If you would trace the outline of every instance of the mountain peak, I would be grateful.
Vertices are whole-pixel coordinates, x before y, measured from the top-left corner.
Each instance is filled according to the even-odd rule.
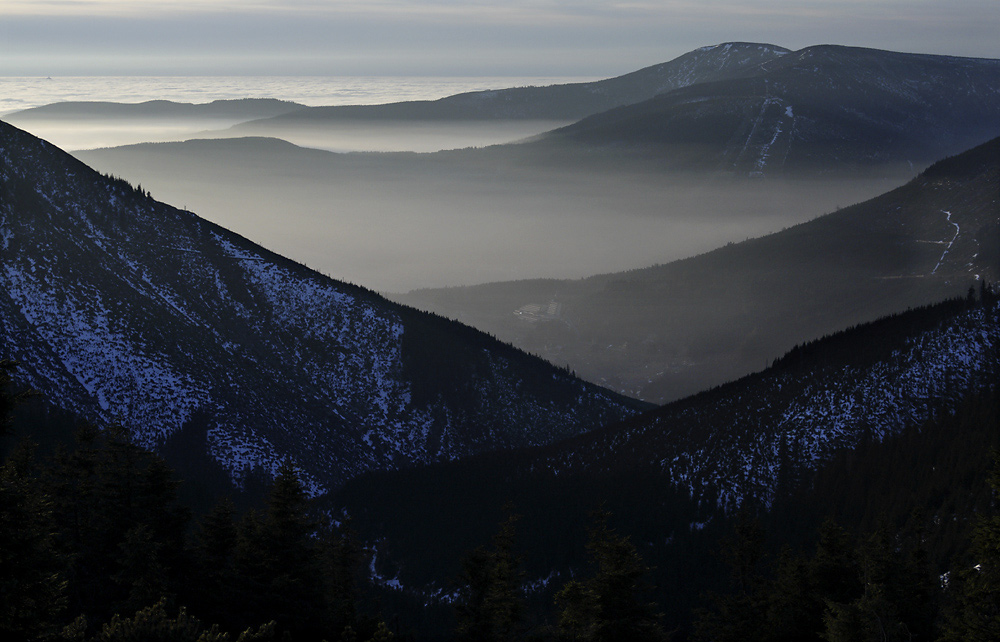
[[[701,47],[694,51],[700,52],[717,51],[727,52],[735,50],[749,50],[770,53],[777,55],[783,55],[793,52],[786,48],[772,44],[736,41],[730,41]]]

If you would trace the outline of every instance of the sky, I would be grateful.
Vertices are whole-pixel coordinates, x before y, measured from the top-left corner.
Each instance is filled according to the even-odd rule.
[[[109,75],[566,75],[609,76],[666,61],[698,47],[730,41],[766,42],[795,49],[814,44],[843,44],[911,52],[1000,58],[1000,0],[507,0],[503,2],[463,0],[0,0],[0,76]]]

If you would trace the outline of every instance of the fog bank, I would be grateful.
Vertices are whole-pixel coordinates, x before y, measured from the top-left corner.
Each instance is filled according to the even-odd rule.
[[[98,169],[124,177],[152,191],[155,198],[189,210],[333,277],[387,292],[529,278],[576,278],[664,263],[790,226],[879,193],[894,185],[884,180],[740,180],[663,176],[583,169],[543,170],[538,167],[485,167],[463,163],[462,156],[371,154],[341,155],[303,149],[268,138],[144,146],[77,153],[80,158]]]

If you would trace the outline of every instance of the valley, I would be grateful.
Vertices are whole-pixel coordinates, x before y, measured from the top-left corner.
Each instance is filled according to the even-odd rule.
[[[996,462],[1000,352],[1000,61],[827,45],[795,49],[732,41],[697,49],[666,62],[600,81],[464,93],[435,100],[315,108],[283,100],[53,104],[4,117],[0,129],[0,581],[13,587],[0,601],[0,630],[34,640],[118,640],[128,631],[172,631],[181,640],[623,640],[862,639],[843,632],[883,626],[886,639],[961,639],[983,593],[996,587]],[[143,143],[68,151],[30,132],[32,124],[49,126],[66,141],[111,135]]]
[[[673,400],[760,369],[798,343],[897,311],[960,294],[983,279],[994,283],[1000,263],[996,195],[1000,187],[999,145],[996,139],[967,153],[934,165],[906,185],[872,199],[766,236],[726,246],[695,257],[646,268],[571,280],[520,280],[469,287],[413,291],[395,299],[464,321],[557,363],[565,362],[584,378],[658,403]],[[514,312],[526,303],[556,301],[560,306],[560,319],[542,323],[526,323]]]

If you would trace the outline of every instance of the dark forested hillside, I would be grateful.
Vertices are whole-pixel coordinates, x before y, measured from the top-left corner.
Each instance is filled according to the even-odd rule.
[[[44,393],[53,403],[94,421],[122,423],[138,444],[156,448],[183,433],[184,442],[222,465],[237,483],[255,470],[270,474],[287,458],[301,468],[312,493],[324,492],[363,470],[397,467],[494,449],[544,443],[630,414],[637,404],[574,379],[571,375],[459,324],[399,306],[359,287],[333,281],[195,216],[154,201],[144,190],[99,174],[63,152],[8,125],[0,125],[0,219],[4,260],[0,281],[0,342],[4,356],[24,363],[19,380]]]
[[[540,449],[486,456],[402,472],[371,474],[355,479],[332,498],[378,552],[372,568],[378,582],[403,605],[409,600],[430,604],[432,616],[411,614],[415,624],[425,617],[446,627],[454,589],[449,581],[460,572],[454,550],[469,550],[488,541],[509,502],[521,517],[516,538],[534,608],[549,609],[554,591],[583,567],[585,535],[592,510],[603,505],[621,532],[629,534],[653,571],[659,604],[668,613],[665,624],[687,625],[705,590],[725,591],[727,571],[717,552],[734,526],[735,505],[758,515],[764,530],[757,554],[775,561],[782,545],[807,554],[815,546],[822,521],[832,518],[846,529],[848,541],[880,530],[893,533],[909,528],[925,529],[928,576],[952,569],[967,548],[976,511],[989,510],[993,501],[984,480],[999,441],[996,376],[1000,363],[997,300],[987,293],[987,300],[961,299],[897,315],[795,349],[765,372],[639,416],[620,425]],[[760,582],[771,578],[761,561]]]
[[[468,639],[470,631],[505,631],[515,639],[568,639],[591,627],[632,640],[684,639],[818,640],[879,623],[929,639],[967,640],[982,625],[995,627],[984,601],[996,587],[996,496],[985,482],[992,451],[1000,444],[996,383],[965,395],[955,408],[902,433],[840,451],[815,474],[790,481],[768,513],[728,515],[709,504],[698,504],[654,470],[634,468],[600,472],[565,470],[559,475],[531,466],[541,452],[525,451],[357,478],[338,494],[354,518],[331,528],[328,509],[309,500],[291,468],[283,467],[258,510],[246,512],[225,499],[192,517],[185,505],[186,487],[157,456],[133,444],[122,430],[83,428],[53,452],[12,445],[9,428],[28,433],[40,424],[35,413],[19,413],[10,425],[12,364],[0,363],[0,453],[0,575],[8,589],[0,597],[0,632],[18,639],[125,640],[309,640]],[[969,307],[953,302],[813,344],[789,357],[802,367],[847,344],[863,346],[902,331],[910,336]],[[869,362],[880,350],[865,350],[849,362]]]

